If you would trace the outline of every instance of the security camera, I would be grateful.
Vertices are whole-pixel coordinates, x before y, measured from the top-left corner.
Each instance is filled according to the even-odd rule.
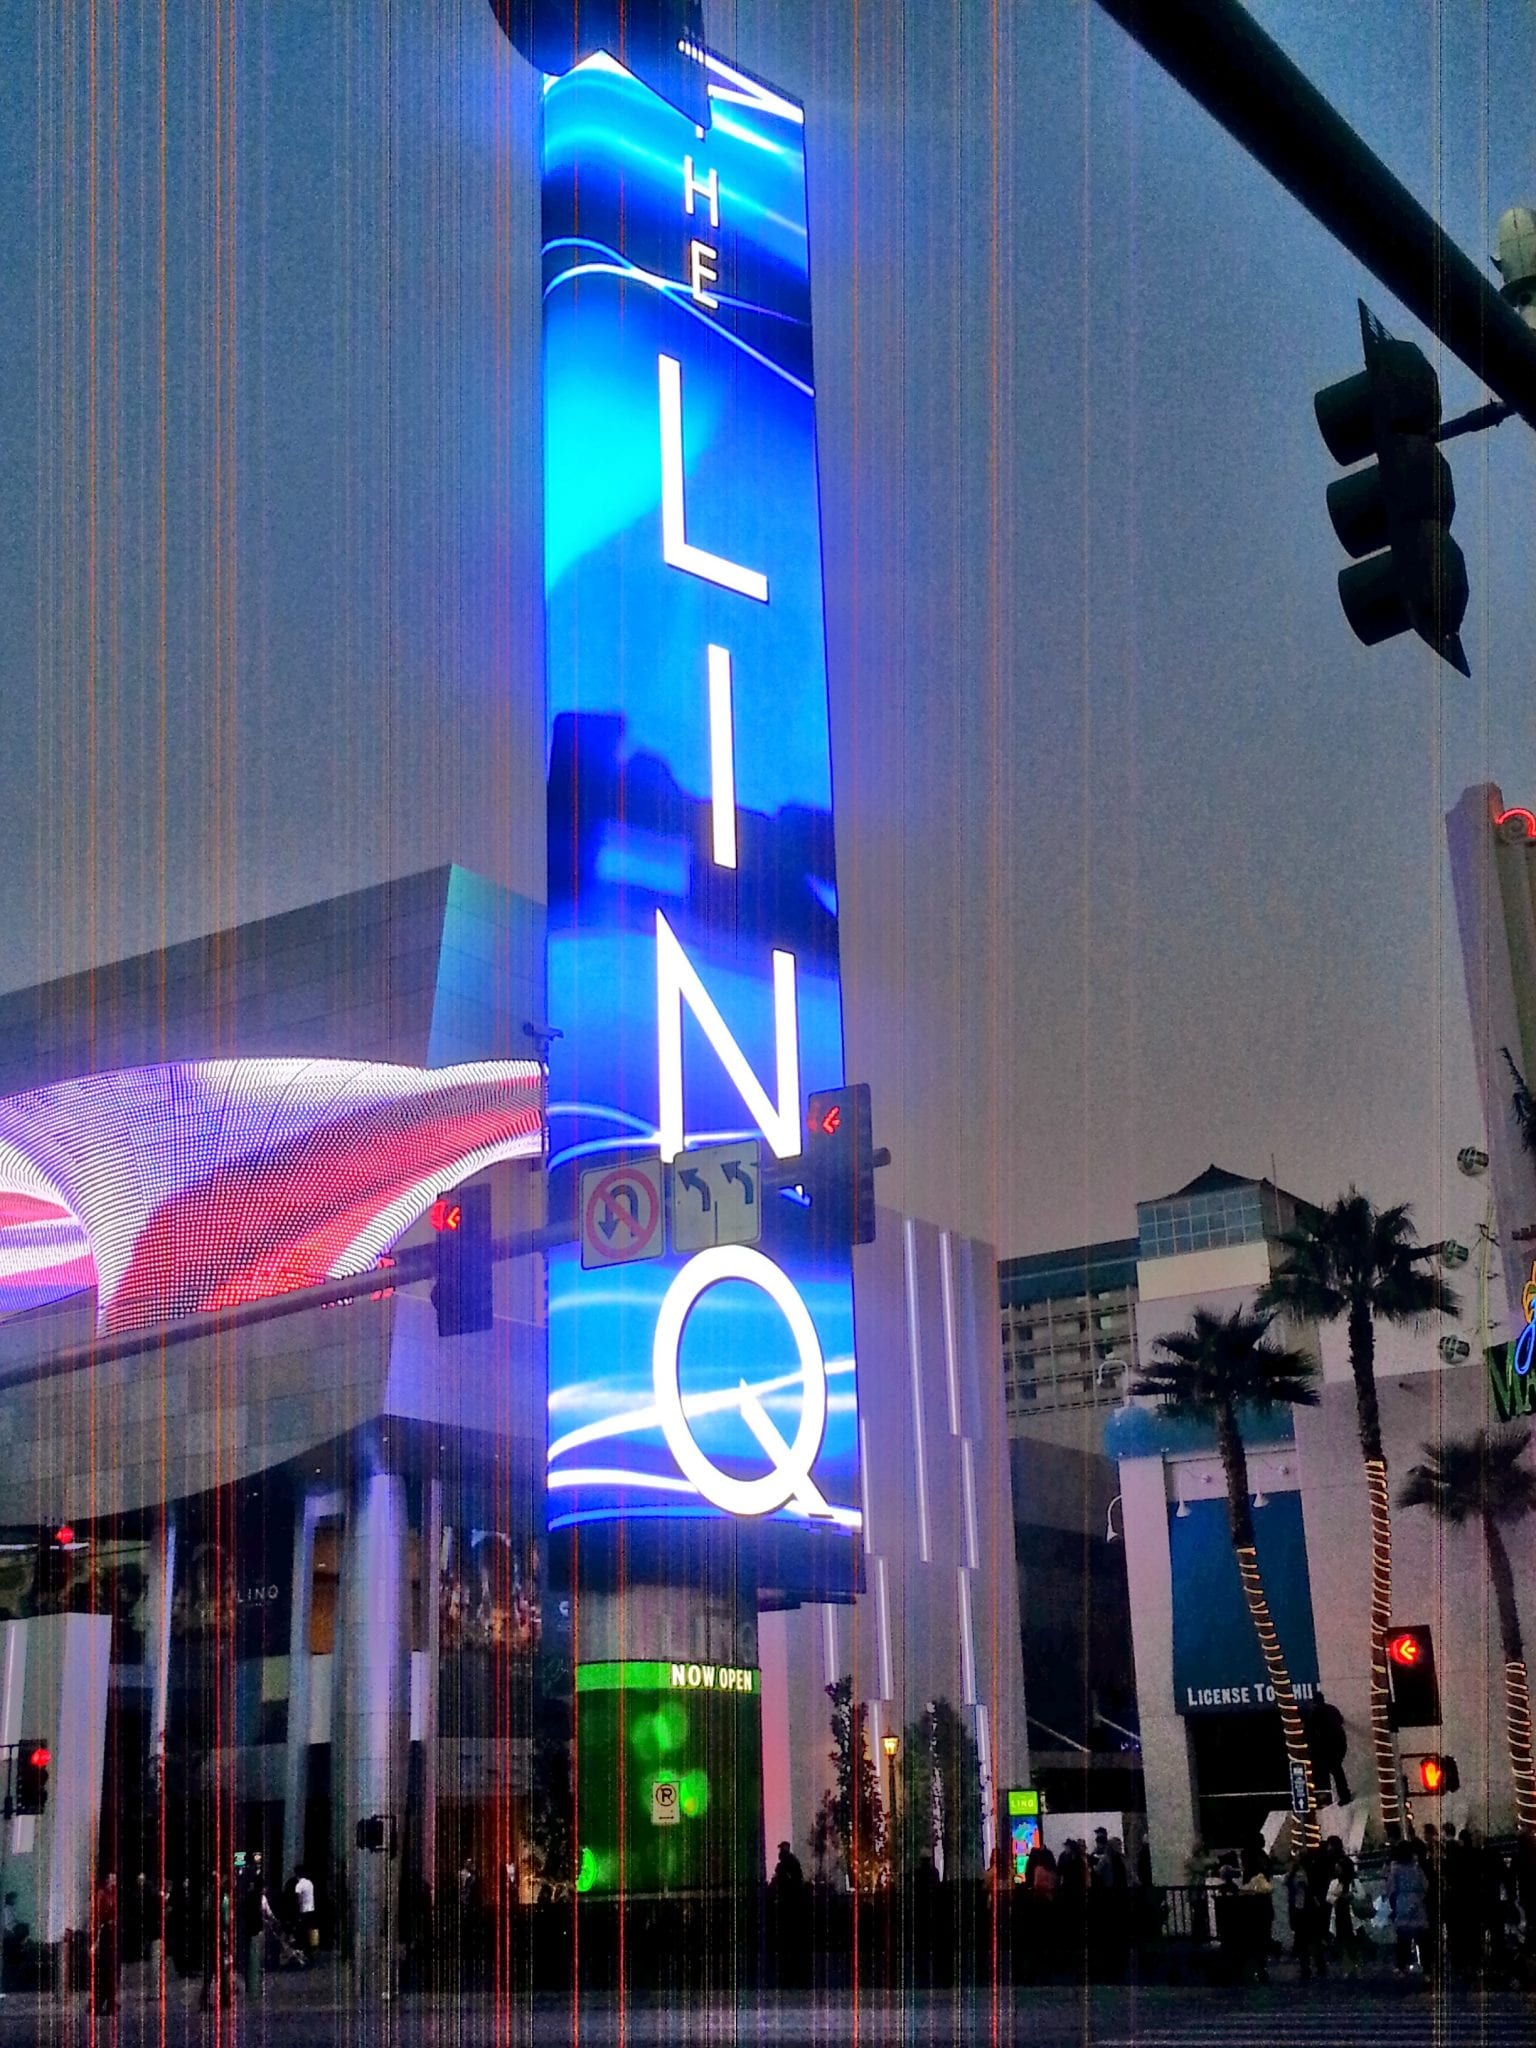
[[[1521,315],[1527,324],[1536,328],[1536,211],[1527,206],[1516,206],[1502,213],[1497,226],[1497,249],[1493,260],[1503,280],[1502,295]]]

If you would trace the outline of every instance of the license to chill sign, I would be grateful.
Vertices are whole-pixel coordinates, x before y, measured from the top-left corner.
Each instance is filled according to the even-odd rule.
[[[800,1154],[804,1094],[844,1078],[816,454],[802,111],[783,97],[708,57],[711,125],[700,130],[607,58],[596,58],[546,86],[543,147],[546,598],[549,728],[549,1014],[564,1031],[551,1059],[551,1164],[588,1166],[658,1142],[662,1156],[750,1132],[771,1160]],[[801,1206],[769,1192],[761,1244],[584,1272],[574,1247],[550,1260],[549,1526],[727,1516],[759,1547],[766,1582],[834,1587],[852,1570],[858,1517],[852,1285],[848,1252],[817,1249]]]

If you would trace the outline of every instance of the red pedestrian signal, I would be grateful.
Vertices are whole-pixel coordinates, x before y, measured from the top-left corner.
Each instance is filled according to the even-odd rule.
[[[52,1754],[47,1744],[34,1738],[24,1740],[18,1744],[16,1753],[14,1811],[22,1815],[37,1815],[43,1812],[47,1804],[49,1768]]]
[[[1429,1754],[1419,1758],[1417,1766],[1419,1789],[1427,1797],[1438,1797],[1457,1791],[1460,1787],[1459,1768],[1453,1756]]]

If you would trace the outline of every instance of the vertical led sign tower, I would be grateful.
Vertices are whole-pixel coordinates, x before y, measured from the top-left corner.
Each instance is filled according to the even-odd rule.
[[[781,95],[701,52],[711,122],[702,129],[604,55],[546,83],[543,136],[544,322],[549,806],[548,1004],[565,1036],[553,1046],[549,1110],[553,1172],[752,1136],[763,1154],[760,1240],[585,1271],[574,1246],[549,1261],[549,1529],[577,1532],[582,1560],[603,1557],[662,1586],[687,1556],[729,1555],[736,1583],[813,1595],[848,1592],[859,1560],[856,1385],[850,1252],[819,1237],[804,1205],[777,1188],[802,1153],[804,1094],[842,1082],[843,1066],[802,111]],[[656,1641],[611,1654],[680,1655],[690,1646]]]

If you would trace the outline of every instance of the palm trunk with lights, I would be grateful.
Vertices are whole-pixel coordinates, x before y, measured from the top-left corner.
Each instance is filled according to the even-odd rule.
[[[1306,1811],[1294,1816],[1295,1831],[1302,1847],[1316,1846],[1320,1838],[1310,1752],[1290,1676],[1265,1593],[1258,1563],[1245,1452],[1233,1407],[1227,1403],[1216,1410],[1217,1438],[1226,1482],[1230,1527],[1240,1581],[1280,1718],[1285,1749],[1293,1773],[1299,1766],[1306,1788]]]
[[[1392,1592],[1392,1535],[1388,1471],[1383,1447],[1375,1375],[1374,1325],[1368,1307],[1351,1306],[1348,1325],[1349,1353],[1356,1394],[1359,1437],[1365,1470],[1370,1523],[1370,1639],[1371,1647],[1370,1712],[1374,1767],[1383,1831],[1394,1840],[1402,1828],[1401,1790],[1395,1740],[1390,1723],[1390,1693],[1386,1647],[1391,1628]]]
[[[1517,1828],[1536,1834],[1536,1766],[1533,1762],[1529,1681],[1511,1563],[1500,1531],[1492,1516],[1484,1515],[1482,1524],[1498,1615],[1504,1664],[1507,1739],[1514,1787]]]

